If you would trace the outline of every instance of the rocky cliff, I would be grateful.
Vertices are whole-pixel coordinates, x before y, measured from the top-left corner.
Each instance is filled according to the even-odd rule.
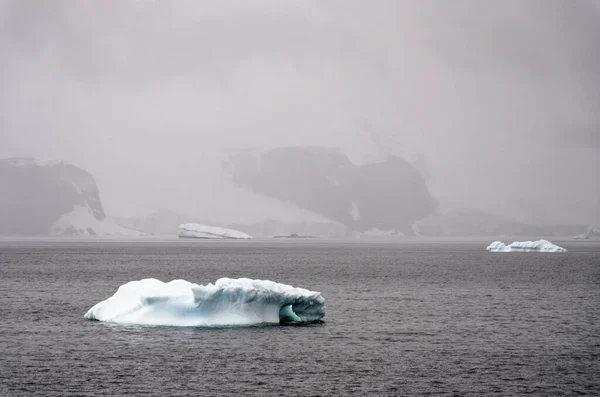
[[[322,147],[285,147],[264,152],[258,155],[248,153],[238,154],[231,157],[228,166],[235,184],[250,190],[286,201],[343,224],[351,231],[367,231],[373,229],[412,232],[410,225],[435,211],[436,203],[429,192],[424,179],[410,163],[399,157],[391,157],[384,161],[357,166],[350,161],[348,157],[336,150]]]
[[[60,161],[42,161],[30,158],[9,158],[0,160],[0,235],[40,236],[51,235],[92,235],[99,234],[130,235],[136,233],[119,225],[113,220],[106,217],[99,195],[99,191],[94,178],[91,174],[73,165]]]

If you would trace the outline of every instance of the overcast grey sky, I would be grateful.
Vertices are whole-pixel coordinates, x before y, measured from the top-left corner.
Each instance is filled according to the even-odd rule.
[[[432,175],[428,185],[445,209],[459,207],[478,208],[523,219],[553,222],[600,222],[600,8],[598,0],[426,1],[379,0],[281,1],[46,1],[0,0],[0,155],[63,158],[95,174],[106,211],[117,215],[144,215],[161,207],[224,221],[248,221],[271,217],[310,218],[309,214],[235,188],[224,176],[220,166],[228,151],[304,144],[338,146],[356,162],[372,161],[392,153],[412,159],[422,155]]]

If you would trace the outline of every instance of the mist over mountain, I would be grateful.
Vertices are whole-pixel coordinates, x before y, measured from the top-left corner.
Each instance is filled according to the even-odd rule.
[[[90,2],[0,0],[0,85],[0,157],[65,158],[94,175],[107,213],[138,218],[162,208],[223,223],[262,222],[269,219],[326,222],[323,212],[238,186],[228,178],[221,165],[233,153],[250,150],[262,152],[288,146],[324,146],[337,148],[357,167],[398,157],[407,160],[426,180],[427,188],[443,213],[462,207],[499,215],[530,224],[600,224],[600,44],[600,9],[598,1],[519,0],[485,3],[478,0],[374,1],[292,1],[163,2],[104,1]],[[310,183],[299,177],[297,185]]]
[[[320,147],[285,147],[266,151],[255,156],[249,153],[244,153],[231,158],[233,180],[239,185],[253,191],[286,201],[344,225],[351,231],[365,232],[373,229],[409,232],[413,223],[436,211],[438,205],[430,195],[423,177],[405,160],[399,157],[391,157],[384,161],[356,166],[344,154],[332,149]]]

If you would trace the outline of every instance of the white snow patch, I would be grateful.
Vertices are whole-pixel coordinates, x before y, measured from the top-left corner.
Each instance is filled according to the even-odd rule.
[[[381,230],[377,228],[373,228],[360,234],[360,237],[367,238],[383,238],[388,237],[386,238],[404,237],[405,235],[404,233],[395,231],[396,230]]]
[[[420,230],[417,223],[413,223],[412,225],[411,223],[411,228],[415,236],[419,237],[423,237],[423,235]]]
[[[89,207],[82,205],[75,205],[73,211],[62,215],[51,227],[50,234],[57,236],[82,236],[93,235],[116,236],[140,236],[146,234],[142,232],[127,228],[119,224],[112,218],[106,217],[101,221],[95,218]]]
[[[351,212],[352,218],[354,221],[358,221],[360,218],[360,211],[356,203],[354,202],[352,202],[352,207]]]
[[[83,191],[77,182],[73,181],[72,180],[72,184],[76,192],[80,195],[81,195]]]
[[[59,165],[68,164],[64,160],[58,159],[52,159],[30,158],[10,158],[3,160],[12,166],[19,167],[30,167],[35,166],[46,167],[50,167]]]
[[[487,247],[487,251],[496,252],[567,252],[567,250],[550,242],[546,240],[537,240],[539,241],[534,241],[514,242],[508,245],[506,245],[500,241],[496,241],[492,243]]]
[[[187,224],[181,224],[179,227],[178,237],[183,238],[212,239],[251,239],[251,236],[243,232],[231,229],[194,223],[189,223]]]
[[[86,319],[115,323],[128,324],[175,326],[202,326],[247,325],[269,323],[309,322],[319,320],[325,316],[325,301],[320,293],[267,280],[237,279],[221,278],[213,284],[199,285],[183,280],[174,280],[168,283],[153,279],[145,279],[138,281],[132,281],[121,286],[113,296],[93,306],[85,315]]]

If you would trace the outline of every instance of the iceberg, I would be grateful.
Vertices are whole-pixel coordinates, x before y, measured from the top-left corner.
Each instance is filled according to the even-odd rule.
[[[194,223],[189,223],[185,224],[181,224],[179,227],[178,237],[183,238],[210,239],[253,239],[250,235],[236,230],[219,227],[205,225]]]
[[[506,246],[503,242],[497,241],[493,242],[487,247],[487,251],[496,252],[567,252],[567,250],[550,242],[546,240],[540,240],[534,241],[514,242]]]
[[[113,296],[93,306],[85,315],[86,319],[113,323],[164,326],[214,326],[305,323],[321,320],[325,314],[325,301],[320,292],[316,292],[266,280],[255,280],[244,278],[237,279],[221,278],[213,284],[199,285],[183,280],[175,280],[165,283],[156,279],[146,279],[129,282],[121,286]]]

